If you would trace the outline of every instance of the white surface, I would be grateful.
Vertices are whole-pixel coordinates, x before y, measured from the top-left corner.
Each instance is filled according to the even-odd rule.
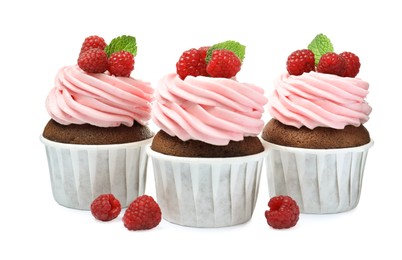
[[[1,87],[2,151],[1,210],[0,219],[1,259],[32,259],[54,257],[61,259],[134,259],[138,254],[171,259],[192,259],[243,258],[268,259],[287,258],[332,259],[355,258],[400,259],[401,209],[401,182],[400,153],[397,149],[402,146],[399,129],[394,125],[399,121],[401,85],[400,80],[401,40],[399,27],[402,19],[395,1],[277,1],[185,1],[76,1],[27,1],[5,1],[0,9]],[[268,94],[272,89],[274,79],[284,71],[287,56],[296,49],[304,48],[317,33],[324,33],[330,38],[339,52],[346,50],[357,53],[361,57],[362,67],[359,76],[370,83],[370,93],[367,100],[374,108],[370,121],[366,124],[375,142],[368,155],[360,203],[354,211],[333,215],[301,215],[298,224],[290,230],[274,230],[265,223],[264,214],[268,200],[268,186],[263,172],[259,194],[253,217],[248,223],[236,227],[217,229],[199,229],[182,227],[163,221],[157,228],[143,232],[131,232],[125,229],[120,217],[109,223],[98,222],[86,211],[71,210],[58,205],[52,197],[45,150],[38,138],[49,117],[43,104],[59,67],[75,63],[81,43],[86,36],[96,34],[103,36],[107,41],[122,34],[131,34],[137,37],[138,53],[133,76],[155,83],[162,75],[174,71],[176,62],[183,50],[229,39],[237,40],[247,46],[246,58],[238,79],[263,86]],[[148,195],[155,196],[152,168],[151,166],[146,189]]]

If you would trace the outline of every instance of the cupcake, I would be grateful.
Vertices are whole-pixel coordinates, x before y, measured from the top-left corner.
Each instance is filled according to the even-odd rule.
[[[125,35],[113,39],[108,46],[102,37],[96,36],[88,36],[82,45],[77,64],[64,67],[58,71],[55,81],[55,85],[50,91],[46,100],[46,108],[51,118],[46,125],[40,138],[46,149],[53,197],[61,205],[70,208],[88,210],[93,200],[100,195],[111,193],[118,199],[123,207],[127,206],[138,196],[143,194],[145,189],[147,158],[145,147],[150,144],[153,134],[147,125],[151,115],[151,102],[153,98],[153,90],[149,83],[135,79],[129,76],[134,68],[134,57],[136,53],[136,41],[134,37]]]
[[[356,77],[360,69],[360,62],[358,56],[351,52],[335,53],[331,41],[324,34],[320,34],[308,45],[308,49],[297,50],[290,55],[287,61],[287,72],[281,75],[274,83],[275,90],[268,98],[268,110],[272,118],[265,126],[261,136],[268,144],[267,163],[267,175],[270,196],[283,195],[290,195],[298,204],[302,213],[336,213],[351,210],[357,206],[361,192],[364,169],[368,151],[373,144],[370,134],[363,124],[368,121],[371,108],[365,100],[368,93],[369,84],[365,81]]]
[[[208,47],[194,48],[184,51],[176,65],[177,73],[169,73],[159,80],[155,94],[155,101],[152,108],[152,121],[160,128],[147,151],[153,162],[157,199],[165,220],[180,225],[194,227],[222,227],[240,224],[248,221],[252,216],[258,193],[261,171],[266,149],[258,137],[264,126],[262,119],[263,108],[267,101],[262,88],[254,85],[237,81],[235,77],[240,70],[246,47],[235,41],[228,41]]]

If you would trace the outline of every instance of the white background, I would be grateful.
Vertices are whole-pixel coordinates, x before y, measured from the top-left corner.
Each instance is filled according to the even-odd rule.
[[[401,205],[400,130],[398,126],[401,109],[401,15],[395,1],[268,1],[117,1],[35,1],[3,1],[0,11],[1,130],[2,142],[0,194],[0,221],[0,259],[124,259],[134,259],[139,255],[153,258],[182,259],[252,258],[259,259],[291,258],[312,259],[363,259],[369,256],[373,259],[401,259],[400,240],[402,230]],[[175,64],[183,50],[231,39],[247,45],[246,58],[237,79],[259,85],[269,93],[273,88],[273,80],[285,70],[286,57],[294,50],[304,48],[319,33],[324,33],[331,39],[337,52],[352,51],[359,55],[362,64],[359,76],[370,83],[370,93],[367,100],[373,108],[370,121],[366,125],[376,143],[369,153],[360,201],[356,209],[346,213],[329,215],[301,215],[298,224],[290,230],[274,230],[266,224],[264,213],[269,198],[265,170],[262,174],[259,195],[253,217],[248,223],[230,228],[200,229],[177,226],[163,220],[158,227],[148,231],[130,232],[122,225],[122,215],[108,223],[97,222],[89,212],[68,209],[58,205],[52,197],[44,146],[39,142],[39,136],[49,118],[44,105],[47,94],[52,87],[55,75],[60,67],[75,63],[84,37],[96,34],[104,37],[107,42],[118,35],[129,34],[137,37],[138,51],[133,77],[156,83],[163,74],[175,71]],[[155,197],[152,167],[150,164],[146,193]],[[270,117],[266,112],[263,121],[268,121]]]

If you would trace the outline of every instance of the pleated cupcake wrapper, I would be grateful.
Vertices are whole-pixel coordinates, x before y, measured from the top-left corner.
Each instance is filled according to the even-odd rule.
[[[352,148],[332,149],[308,149],[288,147],[267,143],[268,149],[266,160],[267,179],[270,196],[285,195],[291,196],[298,204],[302,213],[315,213],[319,214],[330,213],[337,213],[351,210],[357,206],[360,198],[364,171],[366,160],[369,148],[373,145],[373,140],[370,143],[362,146]]]
[[[165,220],[179,225],[193,227],[220,227],[231,226],[247,222],[252,216],[257,199],[261,173],[265,152],[249,156],[230,158],[196,158],[169,156],[153,151],[149,146],[146,151],[152,160],[154,172],[157,199],[162,211],[162,215]]]
[[[145,193],[147,163],[148,157],[145,151],[145,147],[148,146],[152,139],[148,139],[143,141],[123,144],[101,145],[84,145],[59,143],[47,140],[41,136],[40,139],[45,146],[48,162],[52,191],[54,198],[60,205],[75,209],[89,210],[92,202],[99,194],[112,193],[120,202],[122,207],[126,207],[137,197]]]

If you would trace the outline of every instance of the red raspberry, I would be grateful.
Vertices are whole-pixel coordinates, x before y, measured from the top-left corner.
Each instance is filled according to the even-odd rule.
[[[86,37],[82,45],[80,53],[82,53],[90,49],[95,48],[99,49],[104,50],[107,45],[104,39],[101,37],[95,35],[93,36]]]
[[[355,53],[347,52],[343,52],[339,54],[346,62],[346,67],[345,71],[343,75],[345,77],[354,77],[359,73],[360,65],[359,57],[354,54]]]
[[[79,67],[83,70],[89,73],[102,73],[106,71],[108,67],[108,60],[106,52],[100,49],[93,48],[86,51],[80,54],[77,62]]]
[[[144,230],[151,229],[155,227],[160,223],[161,219],[161,211],[159,206],[151,196],[146,195],[142,195],[135,199],[129,206],[125,212],[123,218],[124,226],[129,230]]]
[[[92,202],[92,203],[90,207],[92,215],[97,219],[103,221],[109,221],[114,219],[120,214],[121,210],[121,205],[119,201],[115,198],[113,194],[103,194],[99,196]]]
[[[114,53],[110,55],[109,60],[109,65],[108,69],[111,74],[117,76],[129,77],[134,68],[134,58],[133,54],[127,51],[122,50]]]
[[[207,52],[210,47],[211,46],[202,46],[204,47],[200,47],[198,50],[199,54],[200,52],[201,58],[202,60],[203,58],[204,62],[207,54]]]
[[[299,218],[300,211],[298,206],[296,202],[292,198],[288,196],[280,195],[281,196],[272,197],[267,205],[270,207],[270,210],[265,211],[265,216],[267,220],[268,225],[274,228],[279,229],[289,228],[295,226]]]
[[[309,72],[315,70],[315,59],[314,54],[311,50],[305,49],[301,49],[303,50],[297,50],[290,54],[287,60],[287,71],[288,71],[290,75],[295,75],[297,76],[302,74],[305,72]]]
[[[206,70],[207,65],[206,62],[206,58],[207,52],[210,47],[208,46],[203,46],[198,49],[199,55],[200,53],[200,64],[199,68],[200,72],[200,76],[209,76]]]
[[[206,71],[206,63],[205,59],[207,50],[205,50],[203,46],[201,48],[197,50],[198,49],[193,48],[183,52],[179,59],[180,60],[176,63],[176,67],[177,73],[181,79],[185,79],[186,77],[190,75],[195,77],[198,76],[208,76],[207,72]]]
[[[332,52],[328,52],[321,56],[321,57],[317,66],[317,72],[329,74],[335,74],[333,75],[343,76],[344,73],[346,68],[346,62],[343,57],[337,54]]]
[[[210,76],[215,77],[219,77],[230,78],[235,76],[240,70],[241,66],[241,62],[234,52],[224,49],[218,49],[212,52],[212,56],[207,66],[207,72]]]

